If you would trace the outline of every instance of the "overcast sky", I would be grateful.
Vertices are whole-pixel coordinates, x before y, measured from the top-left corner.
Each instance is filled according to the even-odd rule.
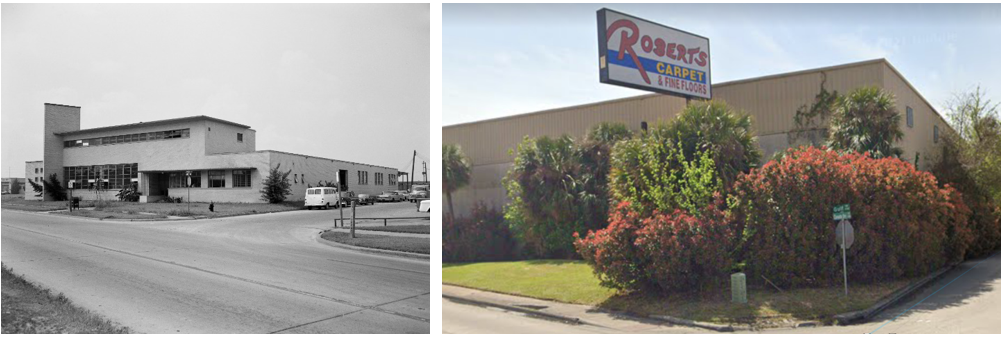
[[[257,150],[276,150],[406,169],[414,149],[428,159],[430,152],[430,13],[428,4],[392,5],[352,5],[330,4],[286,5],[98,5],[2,4],[0,48],[3,176],[24,177],[24,161],[42,160],[43,102],[82,106],[81,128],[89,128],[198,115],[206,115],[251,126],[256,130]]]
[[[638,95],[646,92],[599,83],[598,72],[596,10],[605,7],[710,38],[712,58],[711,81],[715,83],[886,57],[938,110],[953,93],[981,86],[995,103],[1001,101],[1001,4],[961,5],[901,4],[887,5],[714,4],[710,5],[676,4],[611,5],[599,4],[543,5],[529,4],[487,5],[443,4],[443,125],[448,125]]]

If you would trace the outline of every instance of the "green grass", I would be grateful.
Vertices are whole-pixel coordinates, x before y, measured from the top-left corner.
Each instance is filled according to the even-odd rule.
[[[76,210],[71,214],[86,217],[102,218],[135,219],[164,218],[168,216],[189,216],[203,218],[211,218],[299,210],[303,209],[303,201],[291,201],[277,204],[261,203],[215,203],[213,213],[208,210],[209,203],[193,202],[190,207],[187,203],[149,203],[125,202],[114,200],[104,200],[102,201],[81,201],[79,205],[83,208],[95,207],[94,211],[89,212]],[[55,211],[67,209],[67,201],[25,201],[21,195],[4,195],[1,208],[8,209],[30,211]],[[141,214],[148,213],[159,215],[154,217]]]
[[[398,233],[428,234],[430,234],[430,225],[416,225],[394,226],[361,226],[357,225],[356,229],[371,231],[393,232]]]
[[[129,333],[128,328],[121,327],[92,313],[87,310],[76,307],[66,298],[62,294],[54,295],[47,290],[39,288],[15,274],[8,267],[2,266],[2,334],[65,334],[90,334]]]
[[[3,195],[2,200],[0,203],[0,208],[13,210],[34,211],[44,211],[67,210],[67,201],[51,201],[29,200],[24,200],[22,193],[13,195]],[[81,201],[81,207],[93,207],[93,201]]]
[[[416,253],[429,254],[430,250],[430,238],[425,238],[377,235],[356,233],[356,238],[351,238],[349,232],[333,231],[328,231],[322,234],[321,238],[331,241],[344,244],[362,247]]]
[[[120,211],[109,211],[105,210],[101,211],[93,210],[74,210],[73,212],[63,211],[55,212],[55,214],[67,215],[103,219],[134,219],[138,220],[157,219],[163,219],[167,216],[161,215],[154,215],[124,212]]]
[[[778,326],[788,320],[820,320],[828,322],[833,315],[868,308],[887,295],[908,284],[907,280],[879,284],[851,286],[849,298],[844,296],[842,287],[788,290],[784,292],[762,289],[759,283],[749,279],[748,304],[733,304],[730,300],[728,287],[723,287],[722,292],[710,294],[670,294],[624,293],[603,287],[588,265],[581,261],[540,260],[536,261],[504,262],[457,264],[443,264],[442,283],[490,291],[575,304],[592,305],[611,310],[622,311],[643,315],[665,315],[698,321],[729,324],[748,324],[760,327]]]
[[[442,279],[444,283],[491,291],[570,303],[591,305],[598,304],[615,295],[615,290],[602,287],[589,266],[582,261],[548,260],[501,262],[462,264],[443,264]]]

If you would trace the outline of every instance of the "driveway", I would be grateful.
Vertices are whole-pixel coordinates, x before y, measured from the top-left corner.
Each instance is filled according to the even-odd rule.
[[[324,245],[316,241],[319,231],[330,226],[339,211],[304,211],[192,221],[115,222],[3,210],[2,215],[2,262],[27,279],[65,295],[79,306],[89,309],[138,332],[159,333],[429,333],[429,261],[376,255]]]

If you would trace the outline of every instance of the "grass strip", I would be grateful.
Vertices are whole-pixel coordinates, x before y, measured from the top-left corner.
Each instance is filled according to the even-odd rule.
[[[327,231],[320,236],[326,240],[344,244],[362,247],[416,253],[429,254],[430,250],[430,239],[426,238],[378,235],[357,233],[355,238],[351,238],[349,232],[333,231]]]
[[[130,333],[128,328],[121,327],[86,310],[75,306],[62,294],[54,295],[48,290],[39,288],[15,274],[7,266],[2,266],[2,334],[105,334]]]
[[[532,260],[528,261],[455,264],[443,264],[442,283],[496,292],[575,304],[591,305],[614,311],[624,311],[642,315],[662,315],[704,322],[723,324],[748,324],[757,327],[775,327],[790,324],[794,321],[817,320],[828,322],[833,315],[868,308],[884,297],[909,284],[909,280],[863,285],[850,285],[850,295],[846,297],[842,287],[813,288],[778,291],[767,288],[748,278],[748,304],[732,304],[728,284],[719,292],[699,294],[656,294],[640,292],[627,293],[603,287],[591,268],[585,262],[560,260]]]

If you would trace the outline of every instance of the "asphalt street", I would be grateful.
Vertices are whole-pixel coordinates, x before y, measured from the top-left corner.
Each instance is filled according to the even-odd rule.
[[[950,334],[973,333],[1001,334],[1001,255],[998,253],[987,258],[976,259],[965,262],[928,286],[878,315],[868,322],[846,326],[809,327],[796,329],[786,328],[752,332],[767,334],[811,334],[832,333],[855,334],[871,333],[900,334],[909,333],[920,334]],[[640,322],[631,326],[600,326],[578,325],[538,318],[496,308],[466,304],[443,299],[443,333],[716,333],[712,331],[694,331],[695,329]],[[753,333],[749,331],[737,331],[737,333]]]
[[[430,267],[429,261],[380,255],[338,248],[318,242],[318,232],[330,226],[338,210],[300,211],[193,221],[118,222],[2,210],[2,262],[31,281],[64,294],[77,305],[94,311],[137,332],[148,333],[429,333]],[[367,213],[379,214],[382,209],[408,208],[408,204],[381,204],[366,208]]]

